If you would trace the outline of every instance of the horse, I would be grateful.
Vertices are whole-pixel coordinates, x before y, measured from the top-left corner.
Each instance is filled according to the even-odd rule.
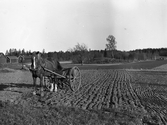
[[[44,84],[44,77],[50,77],[52,74],[46,71],[45,72],[45,68],[46,68],[54,72],[60,72],[63,68],[60,64],[58,60],[54,59],[50,60],[46,59],[43,59],[40,52],[35,52],[32,54],[31,61],[31,66],[30,70],[32,74],[33,82],[34,89],[33,94],[36,95],[37,88],[36,87],[36,81],[38,77],[40,80],[40,95],[43,96],[44,96],[44,92],[43,94],[44,88],[43,90]],[[54,83],[56,82],[55,80]],[[54,88],[55,90],[55,85]]]

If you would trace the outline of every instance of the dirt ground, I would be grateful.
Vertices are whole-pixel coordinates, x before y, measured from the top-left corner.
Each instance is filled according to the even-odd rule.
[[[33,82],[32,83],[31,73],[27,71],[15,70],[11,70],[7,69],[0,72],[0,83],[1,81],[0,86],[0,100],[5,101],[10,100],[8,101],[13,101],[23,93],[27,91],[31,91],[31,87]]]
[[[165,125],[167,122],[167,110],[166,101],[167,103],[166,89],[167,73],[158,71],[153,72],[148,70],[145,71],[141,70],[110,70],[105,69],[99,70],[81,70],[82,78],[82,84],[80,89],[75,93],[66,89],[58,89],[58,92],[50,92],[46,90],[44,93],[44,97],[40,97],[39,94],[35,95],[32,94],[33,87],[32,84],[32,77],[30,72],[23,70],[1,69],[0,74],[0,124],[17,125],[30,125],[28,124],[37,125],[97,125]],[[39,79],[37,83],[39,84]]]
[[[81,98],[84,102],[84,97],[80,97],[85,90],[81,92],[76,92],[76,94],[72,93],[71,91],[59,89],[57,93],[45,91],[43,98],[38,95],[34,96],[32,93],[32,80],[31,73],[28,71],[6,69],[1,71],[0,76],[1,81],[0,86],[0,113],[1,111],[0,118],[0,124],[17,125],[28,125],[30,124],[35,125],[39,124],[40,125],[47,125],[45,124],[53,125],[51,124],[58,125],[77,125],[94,124],[98,125],[105,124],[115,124],[115,125],[123,123],[128,125],[130,123],[141,123],[140,118],[134,118],[132,114],[125,113],[126,115],[125,117],[121,117],[123,116],[122,112],[113,109],[108,111],[102,112],[102,110],[96,108],[86,107],[87,103],[83,104],[82,100],[80,103],[78,102]],[[87,80],[87,76],[95,72],[95,78],[97,71],[93,71],[87,75],[87,70],[82,73],[86,75],[86,76],[82,75],[86,86],[90,83]],[[88,101],[91,105],[95,102],[90,102]],[[90,92],[86,95],[89,97]],[[91,82],[93,80],[88,78]],[[92,86],[95,82],[93,84],[89,84]],[[102,102],[99,100],[100,104]],[[94,96],[93,94],[91,98]],[[39,85],[39,79],[38,82]],[[97,74],[100,75],[102,74]]]

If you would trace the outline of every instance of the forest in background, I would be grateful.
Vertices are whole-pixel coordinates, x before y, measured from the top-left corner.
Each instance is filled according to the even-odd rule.
[[[60,61],[65,61],[72,60],[74,64],[75,63],[83,63],[87,64],[92,63],[106,63],[125,62],[137,61],[146,60],[158,60],[165,59],[167,56],[167,48],[154,48],[140,49],[129,51],[111,50],[106,50],[108,49],[102,50],[93,50],[89,49],[89,51],[86,47],[86,49],[82,49],[78,50],[76,49],[65,51],[66,52],[62,51],[56,52],[57,51],[51,52],[47,52],[47,54],[43,48],[43,51],[41,53],[44,58],[55,58],[59,60]],[[17,57],[21,55],[29,56],[33,53],[30,51],[20,50],[14,49],[10,49],[6,51],[5,55],[10,56],[17,56]]]
[[[128,62],[146,60],[159,60],[166,59],[167,55],[167,48],[154,48],[140,49],[129,51],[125,51],[117,50],[116,47],[117,42],[115,37],[113,35],[109,35],[106,39],[107,43],[105,49],[103,50],[94,50],[88,49],[88,46],[83,43],[82,44],[78,43],[72,48],[71,48],[64,52],[62,51],[56,52],[58,51],[50,52],[46,53],[44,48],[41,53],[42,53],[43,58],[52,59],[57,59],[60,61],[71,61],[74,63],[88,64],[93,63],[103,63],[101,64],[107,63],[111,63]],[[24,49],[20,50],[14,49],[10,49],[6,51],[5,55],[12,56],[18,56],[22,55],[27,56],[31,55],[33,53],[30,51],[25,51]]]

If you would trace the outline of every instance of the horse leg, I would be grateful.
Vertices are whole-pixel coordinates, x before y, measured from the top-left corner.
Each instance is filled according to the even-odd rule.
[[[53,84],[54,84],[54,88],[53,91],[56,92],[57,92],[58,83],[58,79],[55,77],[57,76],[55,76]]]
[[[43,87],[44,83],[44,76],[42,74],[40,77],[40,95],[43,96],[44,96],[44,92],[42,91],[44,91]]]
[[[34,89],[33,87],[34,91],[33,89],[33,95],[36,95],[36,89],[37,91],[36,86],[36,77],[33,77],[33,83]]]

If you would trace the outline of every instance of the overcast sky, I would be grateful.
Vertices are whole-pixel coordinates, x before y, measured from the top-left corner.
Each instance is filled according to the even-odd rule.
[[[148,48],[156,48],[167,47],[167,0],[0,0],[0,52],[4,52],[10,48],[22,49],[34,51],[45,49],[46,52],[51,51],[65,51],[73,47],[78,43],[85,43],[91,50],[98,49],[105,49],[106,39],[109,35],[114,35],[116,39],[117,43],[117,50],[130,50]]]

